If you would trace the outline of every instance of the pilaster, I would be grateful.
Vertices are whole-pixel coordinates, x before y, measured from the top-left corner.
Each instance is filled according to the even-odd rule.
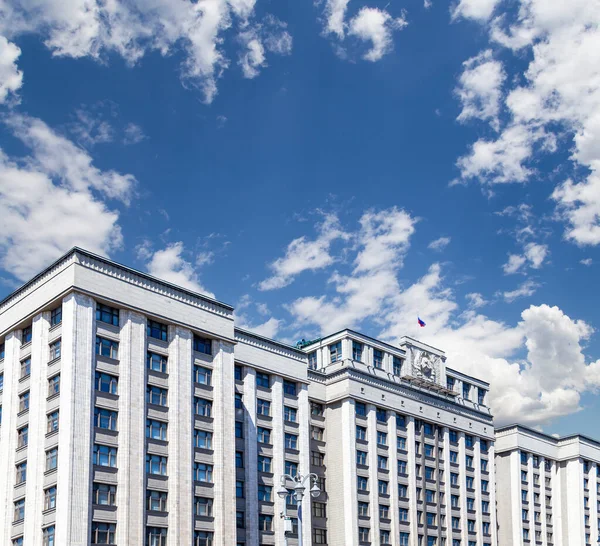
[[[254,368],[246,367],[244,379],[244,404],[246,411],[246,415],[244,427],[245,447],[245,463],[246,509],[245,513],[246,523],[245,528],[246,546],[258,546],[258,512],[256,503],[258,496],[257,445],[256,391],[256,372]]]
[[[409,513],[410,537],[410,546],[418,546],[417,498],[416,493],[416,464],[415,433],[415,419],[411,416],[407,416],[407,435],[408,483]]]
[[[460,431],[458,439],[459,476],[460,505],[461,529],[461,539],[463,544],[468,544],[469,539],[468,530],[467,496],[466,483],[466,460],[465,437],[465,433]]]
[[[491,512],[490,517],[491,539],[491,546],[498,546],[498,531],[496,489],[496,478],[495,455],[495,445],[491,441],[488,450],[488,464],[490,497],[490,508]]]
[[[389,463],[390,481],[390,496],[391,502],[390,506],[392,545],[399,538],[399,510],[398,481],[397,430],[396,417],[395,413],[390,411],[387,420],[389,445],[390,451]]]
[[[589,479],[589,495],[590,517],[590,532],[593,538],[596,535],[600,536],[599,526],[598,505],[598,484],[597,480],[598,476],[598,464],[595,462],[591,464],[588,477]]]
[[[481,446],[480,439],[478,436],[475,441],[474,450],[474,460],[475,474],[474,478],[475,496],[476,522],[477,537],[476,541],[478,545],[483,545],[482,515],[482,511],[481,476]],[[490,506],[490,510],[496,509]]]
[[[379,515],[378,468],[378,455],[376,406],[369,404],[367,406],[367,418],[368,424],[367,429],[369,448],[368,452],[369,474],[369,492],[370,512],[371,534],[371,543],[378,543],[380,534]]]
[[[283,379],[279,376],[273,376],[272,381],[272,405],[271,405],[273,424],[272,436],[273,454],[273,462],[272,460],[274,478],[273,491],[273,499],[275,507],[275,511],[274,520],[277,519],[274,523],[275,537],[275,544],[284,544],[284,530],[278,515],[285,510],[285,499],[281,499],[277,494],[280,478],[284,473],[285,458],[284,451],[284,433],[283,424],[284,420],[283,387]]]
[[[310,472],[310,432],[309,428],[310,418],[310,408],[308,396],[308,384],[299,384],[298,402],[299,440],[299,471],[302,476],[307,476]],[[309,544],[312,539],[312,511],[311,506],[313,499],[309,492],[312,485],[310,479],[307,482],[307,489],[302,511],[303,525],[303,539],[305,544]],[[276,482],[275,491],[278,485]],[[322,500],[318,498],[314,501]]]

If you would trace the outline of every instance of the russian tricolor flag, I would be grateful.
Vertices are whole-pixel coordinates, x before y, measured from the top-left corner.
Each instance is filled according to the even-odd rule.
[[[426,325],[426,324],[423,320],[418,317],[418,323],[420,327],[425,327]]]

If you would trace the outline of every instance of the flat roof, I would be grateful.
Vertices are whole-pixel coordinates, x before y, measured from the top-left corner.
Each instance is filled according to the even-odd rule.
[[[264,341],[273,345],[295,352],[304,357],[306,356],[306,352],[296,347],[267,337],[239,327],[234,327],[234,333],[242,334],[259,340]]]
[[[352,334],[357,335],[370,340],[378,344],[382,345],[399,352],[405,353],[406,351],[401,347],[392,345],[388,343],[373,337],[354,330],[352,329],[346,328],[327,335],[320,338],[309,345],[304,346],[302,349],[306,351],[309,348],[326,340],[333,337],[346,332]]]
[[[555,443],[565,440],[576,438],[582,439],[586,441],[594,444],[600,448],[600,440],[595,439],[580,433],[574,433],[563,436],[555,436],[537,430],[522,424],[514,423],[516,424],[507,425],[499,427],[496,427],[495,432],[504,432],[514,428],[549,440]]]

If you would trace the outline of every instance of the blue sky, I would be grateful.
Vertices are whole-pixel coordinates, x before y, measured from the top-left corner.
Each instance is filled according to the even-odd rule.
[[[236,305],[238,323],[285,342],[314,337],[347,326],[393,342],[403,335],[414,335],[447,351],[449,365],[492,382],[492,404],[499,423],[521,421],[553,433],[583,432],[596,437],[600,370],[600,314],[594,300],[600,245],[600,3],[581,0],[564,3],[542,0],[391,1],[325,0],[316,3],[239,0],[167,0],[115,2],[38,0],[0,0],[0,295],[5,295],[75,244]],[[417,315],[428,324],[419,329]]]

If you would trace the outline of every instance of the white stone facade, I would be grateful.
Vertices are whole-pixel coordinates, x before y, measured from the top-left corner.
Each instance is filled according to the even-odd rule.
[[[556,438],[519,425],[513,425],[496,429],[497,499],[499,544],[558,546],[597,546],[600,535],[599,502],[600,482],[598,468],[600,464],[600,442],[578,435]]]
[[[397,347],[348,330],[294,348],[234,327],[234,308],[75,248],[0,304],[0,546],[81,546],[93,544],[172,546],[296,546],[302,536],[304,545],[491,546],[520,543],[524,527],[500,525],[501,536],[497,537],[495,441],[492,416],[486,402],[489,384],[447,368],[443,352],[407,337]],[[542,521],[550,517],[554,541],[539,544],[587,546],[588,529],[598,528],[597,507],[597,444],[578,440],[581,454],[575,457],[572,440],[554,452],[539,451],[554,462],[550,472],[553,502],[540,508]],[[521,514],[520,484],[513,471],[520,466],[520,454],[504,446],[509,434],[501,434],[497,464],[503,488],[498,489],[499,513],[514,522]],[[317,499],[306,494],[301,510],[291,499],[278,496],[282,474],[314,474],[322,493]],[[286,531],[282,513],[291,519],[293,529]],[[589,491],[572,486],[589,479]],[[527,462],[530,474],[536,470],[533,456]],[[535,504],[533,488],[529,488],[527,502]],[[540,523],[545,534],[551,525]]]

